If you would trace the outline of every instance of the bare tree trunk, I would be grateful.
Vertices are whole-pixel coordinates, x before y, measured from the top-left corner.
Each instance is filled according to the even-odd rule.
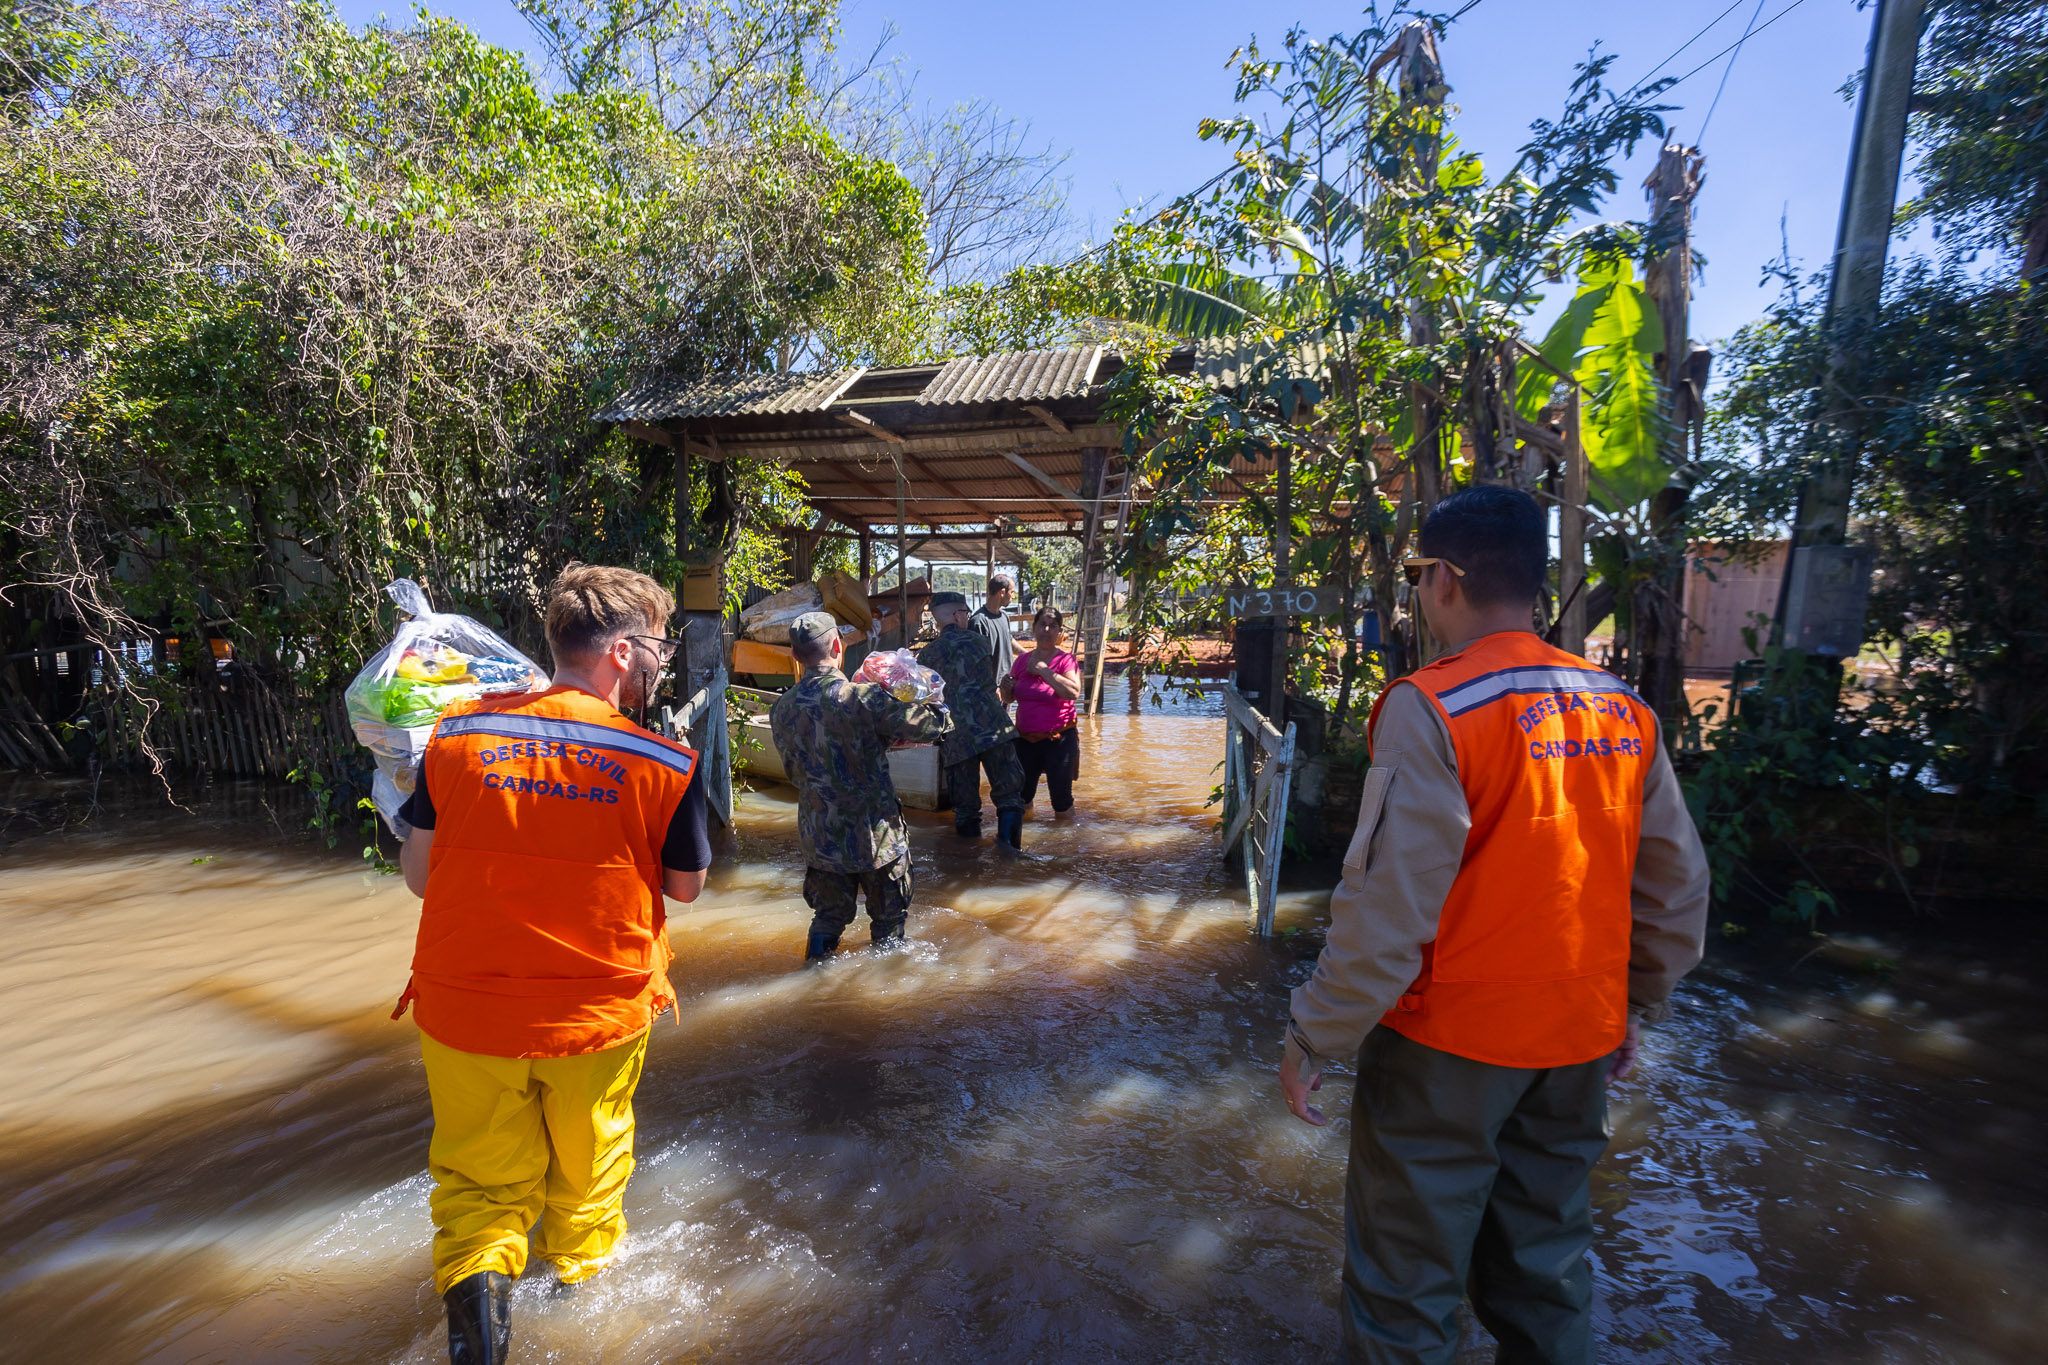
[[[1690,209],[1702,182],[1703,159],[1696,149],[1667,144],[1645,185],[1653,236],[1666,247],[1648,266],[1645,289],[1659,309],[1664,337],[1657,367],[1663,390],[1665,459],[1678,471],[1689,466],[1688,435],[1701,414],[1700,395],[1689,385],[1691,348],[1687,339],[1692,261],[1690,246]],[[1632,645],[1637,658],[1639,690],[1661,718],[1674,721],[1682,712],[1687,632],[1683,603],[1687,557],[1685,514],[1690,480],[1682,476],[1652,499],[1649,522],[1651,571],[1640,580],[1632,606]]]

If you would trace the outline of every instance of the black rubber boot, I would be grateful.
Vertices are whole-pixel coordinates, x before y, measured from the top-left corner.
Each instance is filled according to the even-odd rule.
[[[906,942],[906,921],[901,919],[887,922],[876,922],[871,925],[871,948],[876,951],[884,951],[905,946]]]
[[[998,811],[997,839],[999,843],[1021,852],[1021,834],[1023,814],[1021,810]]]
[[[972,824],[956,822],[955,830],[956,836],[965,839],[979,839],[982,834],[982,828],[978,819]]]
[[[457,1283],[444,1294],[449,1326],[449,1353],[451,1365],[504,1365],[509,1359],[509,1277],[499,1272],[480,1272]]]
[[[813,927],[809,933],[805,954],[806,963],[830,959],[836,951],[841,935],[840,931]]]

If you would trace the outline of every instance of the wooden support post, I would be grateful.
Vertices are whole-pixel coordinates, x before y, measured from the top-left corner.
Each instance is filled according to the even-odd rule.
[[[1277,469],[1276,523],[1273,544],[1276,589],[1283,593],[1291,587],[1291,447],[1283,443],[1276,453]],[[1274,618],[1272,670],[1270,687],[1265,698],[1267,715],[1276,729],[1285,723],[1286,697],[1285,685],[1288,675],[1288,653],[1291,617],[1283,613]]]
[[[1577,386],[1572,385],[1566,399],[1564,469],[1559,529],[1560,561],[1559,585],[1561,613],[1557,638],[1558,647],[1574,655],[1584,655],[1589,624],[1587,620],[1586,505],[1589,491],[1581,429],[1581,396]]]
[[[694,516],[692,502],[691,481],[693,461],[686,441],[677,441],[673,447],[675,494],[675,540],[677,561],[686,565],[691,562],[692,539],[691,532]],[[680,600],[680,584],[678,594]]]
[[[1076,615],[1084,678],[1087,682],[1087,709],[1092,713],[1099,709],[1100,680],[1106,661],[1109,637],[1109,611],[1113,595],[1103,581],[1102,513],[1101,508],[1109,457],[1105,448],[1091,447],[1082,449],[1082,485],[1088,496],[1084,502],[1085,522]]]
[[[859,535],[859,560],[858,571],[864,593],[872,594],[875,589],[873,559],[873,539],[871,530],[864,526]]]
[[[898,521],[897,545],[898,549],[899,648],[909,649],[912,642],[912,633],[907,610],[907,552],[906,493],[905,473],[899,452],[894,459]]]

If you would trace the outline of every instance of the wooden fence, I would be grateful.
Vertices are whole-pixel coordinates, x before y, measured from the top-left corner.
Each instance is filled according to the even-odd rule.
[[[1294,763],[1296,731],[1291,721],[1282,734],[1244,699],[1233,683],[1225,682],[1221,689],[1226,711],[1223,831],[1222,845],[1225,855],[1240,854],[1257,932],[1262,937],[1272,934]]]
[[[106,769],[151,771],[158,760],[174,770],[213,772],[223,776],[287,778],[295,768],[306,767],[332,774],[368,765],[354,740],[341,695],[303,697],[280,694],[257,671],[238,661],[201,656],[194,668],[182,668],[163,640],[125,641],[115,653],[87,644],[35,651],[8,660],[17,666],[0,679],[0,767],[39,771],[77,771],[96,763]],[[120,682],[139,669],[149,675],[146,695],[139,696]],[[44,699],[40,706],[28,693],[31,689]]]

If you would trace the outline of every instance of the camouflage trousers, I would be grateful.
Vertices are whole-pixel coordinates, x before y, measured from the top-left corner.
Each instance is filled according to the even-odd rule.
[[[859,896],[864,890],[870,922],[876,929],[905,922],[913,891],[910,858],[908,853],[886,866],[858,873],[833,871],[815,867],[807,868],[803,889],[804,899],[814,912],[812,929],[841,933],[855,918]]]
[[[1024,774],[1012,740],[1004,740],[967,759],[946,766],[945,774],[956,830],[978,832],[981,820],[980,779],[983,768],[987,771],[991,802],[998,811],[1022,811],[1026,806]]]

